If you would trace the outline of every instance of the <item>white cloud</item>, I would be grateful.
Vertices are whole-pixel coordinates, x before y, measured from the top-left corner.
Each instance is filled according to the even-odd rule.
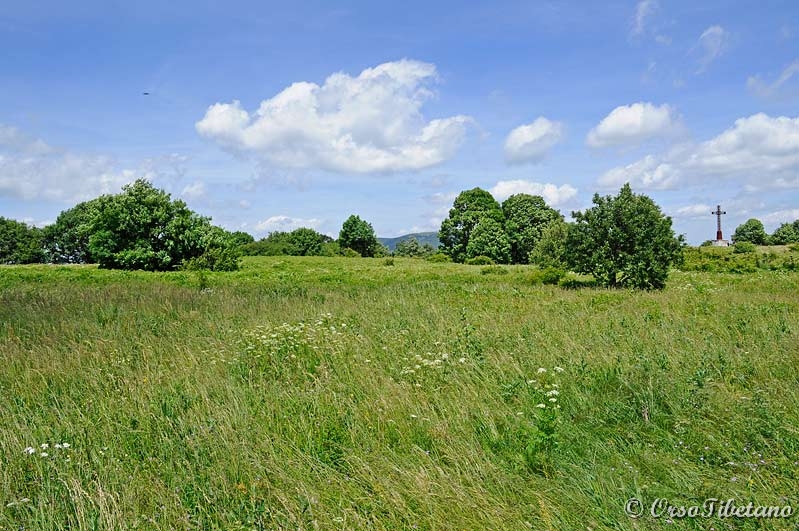
[[[650,103],[640,102],[629,105],[616,107],[595,127],[588,133],[586,141],[589,146],[599,148],[612,146],[635,145],[653,138],[675,136],[683,130],[683,126],[675,108],[667,104],[657,106]]]
[[[424,103],[436,94],[428,87],[438,79],[434,64],[410,60],[400,60],[365,69],[356,78],[341,72],[329,76],[321,86],[308,82],[296,82],[263,103],[250,115],[238,102],[213,104],[195,127],[199,134],[216,142],[223,148],[238,154],[251,155],[275,165],[291,168],[312,168],[340,172],[370,173],[420,169],[435,165],[452,157],[463,140],[471,118],[463,115],[427,120],[420,111]]]
[[[548,183],[544,184],[525,180],[509,180],[497,182],[489,191],[498,201],[502,201],[515,194],[523,193],[542,196],[548,205],[553,206],[557,206],[565,203],[576,196],[577,189],[567,184],[559,186]]]
[[[698,60],[700,67],[697,73],[701,73],[705,71],[708,66],[722,55],[726,50],[729,39],[729,33],[718,25],[708,27],[701,35],[694,49],[699,55]]]
[[[529,124],[520,126],[512,130],[506,139],[504,147],[505,158],[508,163],[515,164],[537,162],[544,158],[552,147],[563,138],[564,127],[560,122],[552,121],[544,117],[540,117]]]
[[[679,185],[693,185],[704,184],[710,179],[720,179],[748,185],[746,190],[773,188],[799,188],[799,118],[778,117],[774,118],[761,113],[736,120],[733,126],[714,138],[698,144],[684,145],[674,148],[662,155],[649,155],[629,165],[612,169],[599,178],[599,183],[604,186],[613,187],[629,182],[635,186],[650,189],[671,189]]]
[[[759,76],[750,76],[747,80],[747,86],[749,90],[760,97],[769,98],[779,95],[784,84],[791,80],[795,75],[799,74],[799,60],[795,60],[783,70],[779,77],[775,81],[770,84],[765,83]]]
[[[9,196],[28,200],[41,199],[76,202],[93,198],[103,194],[119,192],[122,186],[133,181],[137,178],[153,178],[153,173],[146,171],[119,170],[111,158],[99,155],[83,155],[52,147],[42,140],[31,137],[10,126],[0,124],[0,196]]]
[[[763,217],[761,221],[765,224],[770,225],[776,225],[784,223],[790,223],[799,219],[799,209],[785,209],[787,210],[782,210],[771,213]]]
[[[191,200],[196,200],[201,198],[206,195],[206,190],[205,185],[202,181],[198,181],[184,187],[181,193],[181,197]]]
[[[306,219],[302,218],[296,218],[284,215],[279,215],[270,217],[257,223],[255,229],[259,232],[290,231],[299,228],[317,228],[323,221],[315,218]]]
[[[714,207],[704,204],[694,204],[681,207],[674,211],[675,217],[688,218],[703,218],[709,216]]]
[[[651,18],[654,13],[658,10],[659,6],[657,0],[641,0],[636,6],[635,14],[633,18],[631,33],[631,35],[635,36],[643,34],[646,29],[647,20]]]

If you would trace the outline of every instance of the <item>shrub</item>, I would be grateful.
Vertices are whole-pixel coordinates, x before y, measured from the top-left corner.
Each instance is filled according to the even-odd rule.
[[[660,289],[664,287],[670,266],[680,260],[683,242],[682,237],[676,237],[673,231],[671,218],[664,216],[659,207],[649,197],[633,193],[629,184],[625,184],[616,196],[601,197],[596,193],[593,199],[594,207],[583,212],[573,212],[575,223],[568,229],[566,247],[569,266],[575,271],[592,275],[602,286],[641,289]]]
[[[467,259],[465,263],[468,265],[494,265],[495,261],[491,258],[487,256],[483,255],[479,255],[472,258]]]
[[[561,269],[553,267],[549,267],[541,271],[541,283],[549,285],[555,285],[559,283],[562,278],[566,275],[565,271]]]
[[[360,258],[361,256],[362,255],[358,252],[350,248],[345,248],[342,253],[344,257],[353,258]]]
[[[481,275],[503,275],[508,274],[508,270],[500,265],[489,265],[481,268]]]
[[[742,240],[744,241],[739,241],[734,244],[733,248],[733,252],[738,254],[747,253],[754,253],[756,250],[756,245],[748,241]]]
[[[433,254],[427,258],[427,262],[440,263],[446,263],[451,262],[451,258],[447,255],[443,253],[440,252]]]
[[[574,274],[575,273],[568,273],[558,281],[558,285],[562,288],[567,289],[576,289],[596,287],[597,283],[593,277]]]
[[[388,257],[384,259],[383,264],[385,266],[394,266],[394,258],[390,257]]]

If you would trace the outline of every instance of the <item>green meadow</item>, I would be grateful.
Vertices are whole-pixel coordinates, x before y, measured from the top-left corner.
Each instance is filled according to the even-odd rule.
[[[570,290],[540,283],[541,276],[528,266],[472,266],[407,259],[252,257],[234,273],[102,271],[93,266],[13,266],[0,268],[0,530],[174,529],[179,530],[408,530],[795,529],[799,518],[680,517],[650,510],[659,498],[676,508],[703,504],[708,498],[799,509],[799,272],[757,269],[752,272],[673,271],[663,292],[639,292],[590,288]],[[641,501],[644,515],[631,519],[624,507],[633,496]]]

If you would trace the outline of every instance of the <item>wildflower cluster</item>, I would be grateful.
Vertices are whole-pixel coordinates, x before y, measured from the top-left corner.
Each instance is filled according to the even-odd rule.
[[[424,355],[416,354],[410,357],[405,357],[401,358],[404,364],[400,371],[400,376],[420,386],[419,380],[445,372],[453,367],[465,364],[467,360],[465,357],[455,357],[446,352],[426,352]],[[436,346],[441,345],[436,342]]]
[[[54,457],[50,452],[54,450],[60,454],[67,461],[71,460],[66,452],[72,447],[69,443],[64,442],[62,443],[56,443],[52,446],[48,443],[43,443],[36,448],[29,446],[23,449],[23,453],[29,456],[37,456],[44,459]]]
[[[550,466],[552,454],[558,445],[558,426],[560,421],[559,416],[561,406],[559,402],[561,394],[558,378],[564,372],[563,368],[556,366],[549,370],[541,366],[536,372],[536,378],[526,381],[537,412],[535,419],[535,429],[528,441],[525,451],[525,460],[530,468],[536,470],[542,470]]]
[[[245,333],[242,342],[242,355],[239,361],[243,361],[248,367],[264,372],[272,372],[276,376],[287,375],[287,371],[313,372],[314,367],[318,366],[326,353],[341,352],[346,348],[348,336],[352,335],[346,323],[334,321],[332,314],[324,313],[317,320],[259,326]]]

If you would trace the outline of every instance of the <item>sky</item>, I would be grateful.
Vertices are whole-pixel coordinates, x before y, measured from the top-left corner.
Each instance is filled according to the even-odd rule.
[[[0,215],[42,227],[82,200],[120,191],[124,184],[143,177],[222,226],[261,237],[272,231],[308,226],[336,237],[345,218],[357,213],[385,237],[438,229],[458,192],[476,187],[488,190],[500,201],[517,192],[540,195],[569,220],[573,211],[590,208],[593,194],[616,194],[625,182],[653,199],[692,245],[715,237],[714,208],[721,204],[725,237],[750,217],[762,220],[768,232],[799,217],[799,2],[792,0],[715,0],[420,2],[226,1],[29,1],[3,3],[0,19]]]

